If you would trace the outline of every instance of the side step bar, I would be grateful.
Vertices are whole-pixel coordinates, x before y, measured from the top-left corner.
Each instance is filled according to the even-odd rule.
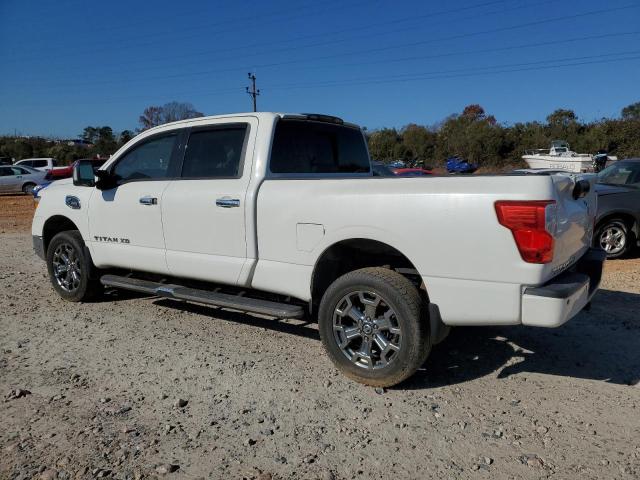
[[[99,279],[104,286],[125,289],[172,299],[184,300],[247,312],[257,313],[279,318],[301,318],[305,314],[302,306],[265,300],[198,289],[172,284],[167,284],[122,276],[112,275],[104,275]]]

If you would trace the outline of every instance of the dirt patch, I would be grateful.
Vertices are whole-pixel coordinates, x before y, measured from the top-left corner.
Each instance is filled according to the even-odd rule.
[[[35,209],[35,204],[32,195],[0,195],[0,233],[9,233],[30,231],[32,219]]]
[[[113,292],[100,303],[67,304],[52,292],[43,263],[33,256],[28,233],[0,235],[0,393],[3,410],[0,421],[0,478],[227,478],[296,479],[478,478],[495,479],[526,478],[634,479],[640,477],[640,384],[640,288],[635,267],[621,273],[625,260],[608,265],[603,287],[590,309],[561,328],[551,330],[519,327],[454,329],[450,337],[434,351],[422,370],[398,388],[380,391],[351,382],[337,372],[324,354],[315,325],[299,321],[282,322],[206,307]]]

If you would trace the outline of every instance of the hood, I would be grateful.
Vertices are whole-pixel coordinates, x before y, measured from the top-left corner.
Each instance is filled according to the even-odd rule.
[[[635,191],[636,189],[630,187],[626,187],[622,185],[613,185],[601,184],[597,183],[595,187],[595,190],[598,195],[606,195],[620,193],[626,193],[631,191]]]

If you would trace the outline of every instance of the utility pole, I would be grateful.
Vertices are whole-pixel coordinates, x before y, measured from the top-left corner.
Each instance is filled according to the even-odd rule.
[[[248,72],[248,77],[251,81],[252,83],[251,90],[250,87],[246,87],[246,92],[252,97],[253,105],[253,111],[256,112],[257,110],[257,96],[260,95],[260,90],[256,90],[256,78],[255,74],[249,73]]]

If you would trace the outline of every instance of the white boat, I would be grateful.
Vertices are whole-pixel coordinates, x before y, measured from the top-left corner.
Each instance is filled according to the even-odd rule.
[[[566,141],[558,140],[553,141],[550,149],[527,150],[522,157],[532,169],[557,169],[580,173],[581,172],[594,172],[594,156],[590,154],[580,154],[570,150],[569,145]],[[607,156],[606,165],[617,160],[617,157]]]

